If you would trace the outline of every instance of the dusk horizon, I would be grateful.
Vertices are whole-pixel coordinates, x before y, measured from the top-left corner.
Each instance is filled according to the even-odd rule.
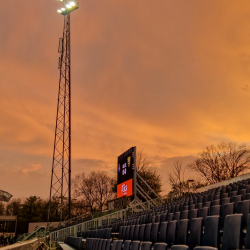
[[[87,1],[79,0],[79,9],[71,14],[72,130],[72,177],[81,172],[88,174],[92,171],[106,171],[111,176],[116,176],[117,157],[131,147],[136,146],[138,152],[143,151],[156,169],[162,175],[163,195],[171,191],[166,174],[174,169],[174,162],[181,160],[184,166],[193,161],[198,153],[208,146],[222,141],[250,144],[249,117],[247,113],[250,107],[250,3],[245,0],[202,0],[183,0],[135,1],[127,0]],[[0,189],[11,193],[14,198],[25,198],[33,195],[49,198],[59,78],[58,61],[58,43],[63,31],[63,16],[56,12],[61,6],[60,2],[48,0],[40,1],[25,0],[15,5],[13,1],[6,1],[2,3],[0,19],[3,24],[0,30],[0,55],[1,59],[0,110],[1,119],[0,128]],[[185,173],[188,179],[198,175],[187,169]]]

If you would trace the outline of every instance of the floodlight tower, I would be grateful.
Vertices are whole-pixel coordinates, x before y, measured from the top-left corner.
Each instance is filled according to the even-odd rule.
[[[64,16],[64,20],[63,37],[59,39],[59,44],[58,51],[60,55],[58,68],[60,69],[59,87],[57,108],[56,123],[52,167],[50,191],[50,195],[48,213],[48,226],[50,219],[51,203],[52,199],[59,199],[60,205],[60,221],[63,221],[63,211],[68,210],[68,214],[67,219],[70,219],[71,211],[71,90],[70,47],[70,13],[79,8],[78,3],[74,1],[61,0],[59,1],[64,2],[64,7],[57,11]],[[68,202],[68,208],[64,209],[64,204]]]

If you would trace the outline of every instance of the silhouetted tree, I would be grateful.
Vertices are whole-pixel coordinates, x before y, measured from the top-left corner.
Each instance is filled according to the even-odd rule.
[[[222,142],[216,145],[212,145],[207,147],[202,151],[198,153],[198,158],[188,165],[188,168],[195,171],[210,184],[233,178],[244,173],[249,170],[250,166],[250,148],[245,144],[240,144],[232,142],[226,143],[227,142]]]
[[[112,190],[114,183],[114,179],[108,176],[106,172],[102,171],[98,171],[98,172],[93,171],[87,176],[86,177],[85,173],[78,174],[73,178],[72,182],[72,186],[74,191],[75,197],[83,198],[85,202],[83,203],[85,208],[89,208],[87,209],[92,213],[96,211],[102,211],[105,207],[106,209],[107,201],[112,199],[114,198],[114,194]]]

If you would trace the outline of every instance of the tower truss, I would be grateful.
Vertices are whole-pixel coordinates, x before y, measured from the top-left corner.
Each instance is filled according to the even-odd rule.
[[[56,123],[54,141],[52,168],[51,176],[50,193],[48,213],[48,225],[52,217],[52,202],[60,203],[59,204],[60,221],[70,219],[71,211],[71,64],[70,41],[70,12],[78,8],[75,2],[71,2],[68,4],[66,0],[64,1],[65,7],[58,11],[60,13],[64,16],[64,20],[63,37],[59,39],[59,43],[58,52],[60,53],[58,67],[60,71],[58,96],[57,107]]]

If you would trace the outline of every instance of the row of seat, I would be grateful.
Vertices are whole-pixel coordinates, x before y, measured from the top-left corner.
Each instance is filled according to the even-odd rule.
[[[192,220],[189,235],[188,232],[188,220],[180,220],[178,230],[176,230],[177,222],[178,221],[164,222],[160,225],[158,223],[143,225],[124,226],[121,233],[122,239],[114,240],[111,246],[111,240],[104,240],[97,238],[87,238],[86,245],[86,250],[122,250],[122,245],[124,245],[123,250],[129,250],[127,243],[130,248],[130,243],[136,242],[136,244],[144,244],[144,242],[150,242],[148,250],[151,250],[151,243],[156,250],[156,246],[163,244],[166,248],[170,248],[173,250],[183,250],[183,248],[192,250],[207,249],[219,249],[220,245],[219,216],[208,216],[205,221],[204,234],[203,233],[202,218],[196,218]],[[238,249],[242,248],[242,214],[235,214],[226,216],[222,235],[221,250]],[[245,240],[245,249],[250,249],[250,215],[249,217]]]
[[[145,242],[135,241],[127,240],[123,242],[123,240],[114,240],[112,244],[111,245],[111,240],[104,239],[88,238],[86,242],[85,250],[139,250],[141,246],[141,250],[151,250],[152,246],[152,242]],[[154,250],[167,250],[167,244],[165,243],[156,243],[154,246]]]

